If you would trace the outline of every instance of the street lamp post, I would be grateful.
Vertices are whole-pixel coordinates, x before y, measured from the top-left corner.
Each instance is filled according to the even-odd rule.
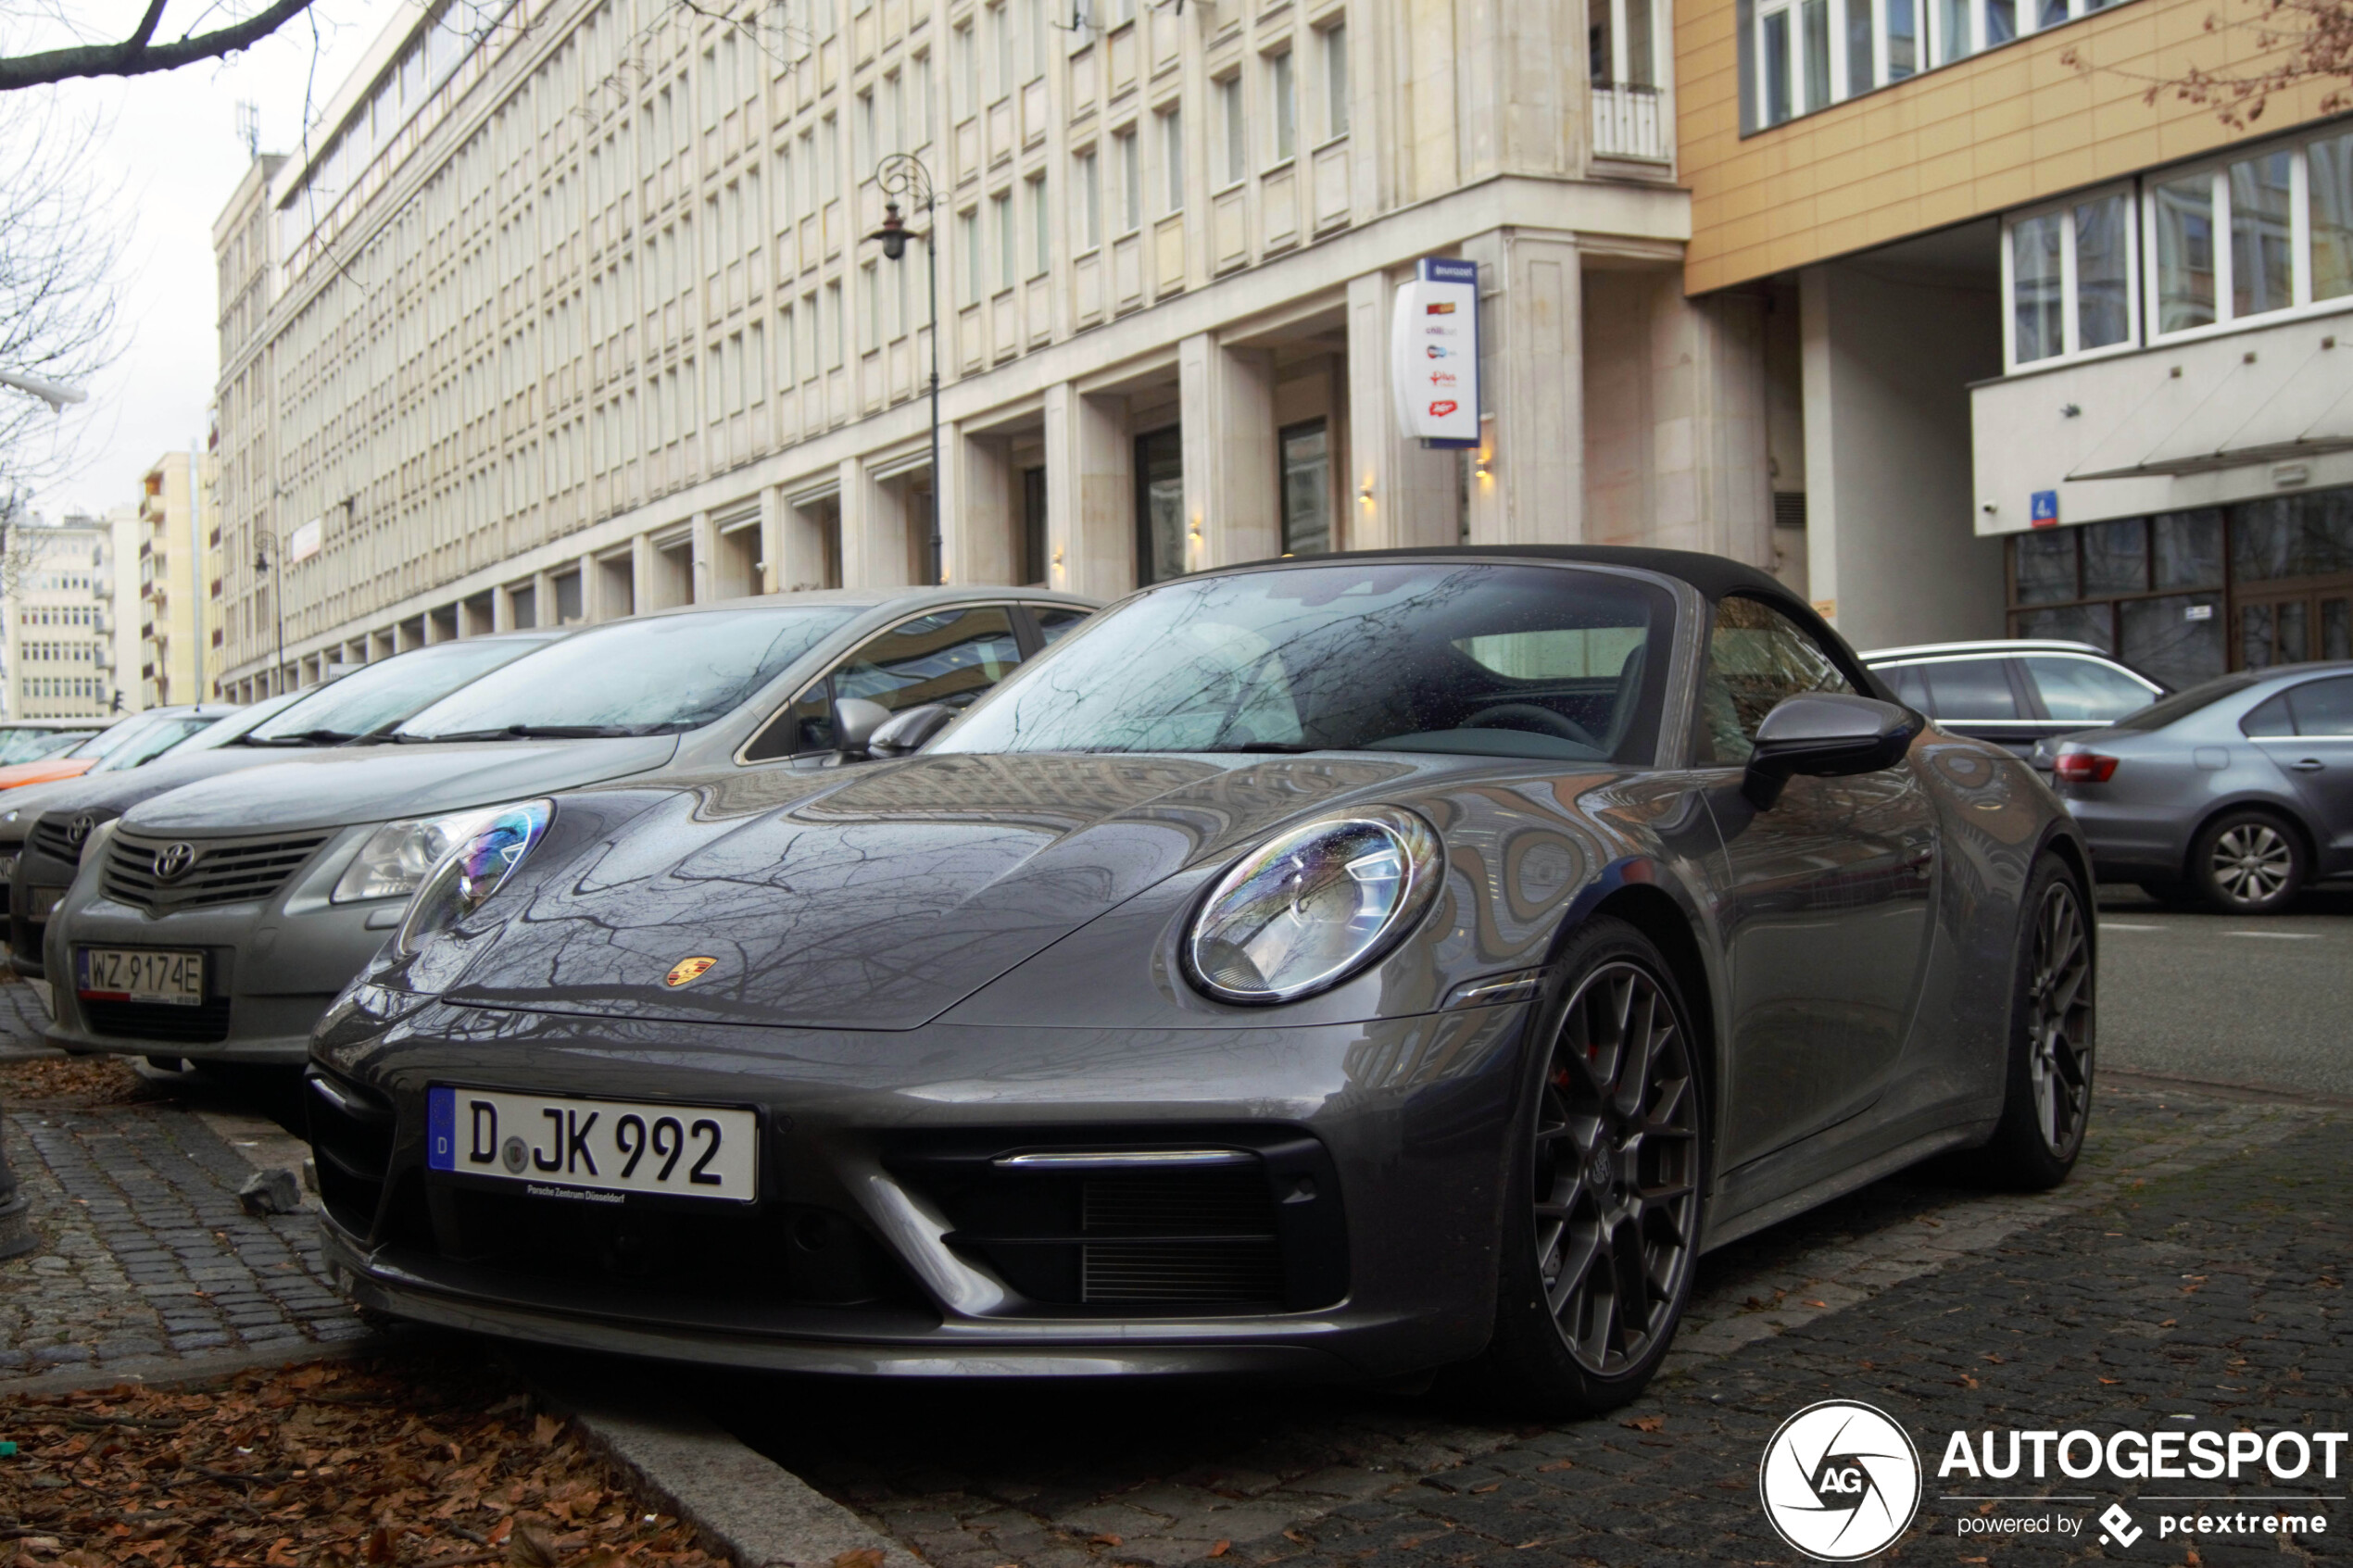
[[[285,679],[283,648],[283,573],[272,570],[283,553],[274,535],[257,530],[254,569],[258,574],[271,573],[272,603],[276,624],[276,661],[272,675],[271,696],[282,693]]]
[[[879,242],[887,259],[901,261],[911,234],[901,215],[900,195],[925,214],[925,228],[921,235],[926,254],[930,344],[929,384],[931,478],[930,499],[930,571],[935,584],[945,581],[940,498],[942,484],[939,442],[939,370],[935,193],[928,167],[912,154],[893,153],[876,164],[875,180],[886,199],[886,215],[878,231],[865,237]]]

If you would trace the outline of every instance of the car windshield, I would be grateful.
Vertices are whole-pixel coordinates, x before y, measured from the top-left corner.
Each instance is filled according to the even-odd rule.
[[[160,720],[153,715],[135,715],[120,721],[76,746],[65,755],[76,759],[105,759],[121,747],[133,742]]]
[[[2113,730],[2153,733],[2248,687],[2260,678],[2258,672],[2240,672],[2214,679],[2162,698],[2143,709],[2115,721]]]
[[[311,692],[258,725],[233,744],[294,746],[332,744],[372,734],[417,712],[491,671],[547,646],[545,638],[500,637],[463,640],[410,651],[361,668]]]
[[[92,737],[94,731],[55,731],[36,729],[19,729],[6,732],[0,738],[0,765],[8,765],[38,759],[69,748]]]
[[[471,685],[416,715],[393,733],[398,741],[594,736],[673,733],[699,727],[734,710],[835,629],[860,613],[855,608],[829,605],[702,611],[618,621],[577,634]]]
[[[1590,569],[1514,564],[1367,560],[1181,580],[1150,591],[1091,621],[980,703],[937,744],[942,751],[1299,752],[1324,749],[1383,749],[1583,761],[1649,761],[1655,746],[1673,608],[1667,591],[1640,578]]]
[[[228,720],[228,713],[218,712],[202,714],[192,713],[162,720],[145,727],[94,765],[94,773],[135,768],[181,745],[184,741]]]

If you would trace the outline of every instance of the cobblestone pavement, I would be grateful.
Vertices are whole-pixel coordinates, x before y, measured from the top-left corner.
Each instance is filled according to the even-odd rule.
[[[343,1340],[361,1335],[360,1321],[322,1285],[313,1219],[307,1213],[253,1218],[243,1213],[235,1194],[255,1169],[194,1109],[167,1098],[88,1108],[39,1100],[8,1103],[0,1118],[9,1156],[44,1244],[34,1254],[0,1263],[0,1389],[10,1377],[68,1365]],[[0,984],[0,1052],[21,1055],[31,1044],[22,1025],[42,1016],[26,985]]]
[[[1315,1389],[849,1387],[781,1381],[711,1390],[708,1399],[746,1438],[944,1568],[1291,1560],[1306,1567],[1428,1563],[1793,1562],[1758,1509],[1755,1469],[1769,1434],[1803,1405],[1834,1396],[1878,1403],[1914,1434],[1933,1470],[1945,1431],[1963,1425],[2070,1429],[2194,1413],[2211,1425],[2346,1423],[2352,1361],[2339,1281],[2353,1260],[2353,1123],[2329,1109],[2108,1085],[2077,1174],[2054,1195],[1985,1197],[1915,1175],[1885,1182],[1706,1259],[1686,1331],[1651,1393],[1612,1419],[1558,1428],[1503,1425],[1431,1399]],[[1958,1536],[1931,1475],[1931,1499],[1894,1555],[1934,1562],[2062,1562],[2057,1549]],[[2150,1537],[2137,1556],[2182,1562],[2181,1544]],[[2208,1563],[2246,1549],[2205,1542]],[[2353,1532],[2353,1512],[2339,1504],[2332,1524]],[[2334,1535],[2313,1548],[2322,1556],[2346,1549]]]

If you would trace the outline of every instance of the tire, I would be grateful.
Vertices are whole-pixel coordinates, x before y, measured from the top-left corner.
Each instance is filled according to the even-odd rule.
[[[1562,956],[1558,986],[1528,1054],[1503,1211],[1495,1328],[1474,1376],[1491,1399],[1552,1419],[1599,1413],[1636,1398],[1664,1359],[1688,1300],[1701,1230],[1707,1158],[1707,1113],[1701,1048],[1671,971],[1653,944],[1629,924],[1602,917],[1578,932]]]
[[[1987,1185],[2012,1190],[2045,1191],[2064,1182],[2080,1155],[2092,1108],[2096,1023],[2095,973],[2091,943],[2091,906],[2074,872],[2057,856],[2046,853],[2038,859],[2022,900],[2012,985],[2002,1115],[1991,1140],[1969,1157],[1970,1173]]]
[[[2283,818],[2266,810],[2243,809],[2222,812],[2202,829],[2192,844],[2188,868],[2190,884],[2208,908],[2227,915],[2257,915],[2281,912],[2301,893],[2309,866],[2301,833]]]

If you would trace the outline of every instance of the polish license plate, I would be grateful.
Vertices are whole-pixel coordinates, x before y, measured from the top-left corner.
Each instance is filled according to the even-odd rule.
[[[749,1202],[757,1197],[758,1116],[749,1110],[573,1098],[432,1085],[428,1090],[428,1165],[431,1170],[522,1183],[535,1196],[615,1202],[619,1194],[636,1193]]]
[[[205,955],[200,951],[134,948],[82,947],[76,950],[77,993],[82,997],[100,1000],[196,1006],[205,1000],[204,975]]]

